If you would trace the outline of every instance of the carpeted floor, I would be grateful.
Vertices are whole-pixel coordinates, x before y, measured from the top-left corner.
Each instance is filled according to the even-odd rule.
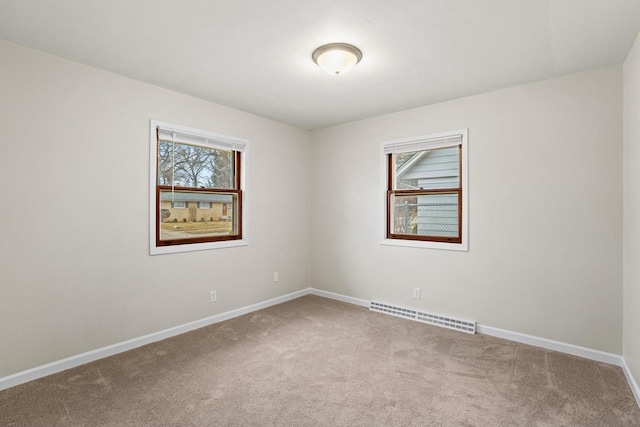
[[[372,312],[362,308],[314,296],[305,297],[79,367],[0,392],[0,426],[272,426],[378,426],[640,426],[640,412],[620,368],[482,335],[469,335]]]

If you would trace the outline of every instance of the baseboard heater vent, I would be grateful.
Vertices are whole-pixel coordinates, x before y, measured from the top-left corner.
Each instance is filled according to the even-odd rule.
[[[455,330],[465,332],[471,334],[475,334],[476,330],[476,323],[433,314],[386,304],[371,301],[370,306],[370,310],[416,321]]]

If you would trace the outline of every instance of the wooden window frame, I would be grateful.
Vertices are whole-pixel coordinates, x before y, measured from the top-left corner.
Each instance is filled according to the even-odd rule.
[[[465,252],[469,250],[469,168],[468,129],[461,129],[384,141],[379,142],[380,152],[379,173],[380,181],[379,187],[380,207],[379,228],[380,244],[388,246],[443,250]],[[392,213],[391,196],[395,195],[399,196],[442,193],[443,191],[458,194],[458,228],[459,232],[456,238],[437,236],[426,236],[427,240],[422,236],[417,236],[409,234],[391,233],[392,219]],[[456,188],[447,188],[431,190],[417,189],[410,187],[394,190],[395,166],[392,162],[389,155],[439,149],[448,147],[460,147],[460,179]]]
[[[234,158],[234,189],[204,188],[160,185],[156,183],[156,227],[155,234],[157,247],[194,244],[199,243],[204,243],[219,242],[242,239],[242,205],[243,193],[241,189],[241,171],[242,153],[238,151],[232,151],[235,153]],[[160,195],[161,191],[192,192],[201,192],[209,194],[221,194],[225,195],[234,194],[237,202],[237,214],[235,214],[237,219],[237,233],[227,235],[196,237],[166,240],[160,240],[161,216],[161,204]],[[156,158],[156,175],[157,177],[158,163]],[[156,144],[159,144],[159,139],[156,137]]]
[[[386,228],[387,232],[386,235],[387,239],[414,240],[421,241],[451,243],[458,244],[462,243],[462,195],[463,191],[462,186],[462,145],[458,145],[459,174],[458,187],[447,188],[443,189],[419,190],[399,190],[395,189],[395,179],[394,154],[387,154],[387,186],[386,199],[387,205],[386,209],[387,215]],[[457,194],[458,204],[458,237],[402,234],[398,233],[393,233],[391,207],[391,202],[394,197],[405,196],[435,195],[436,194]]]
[[[149,256],[216,249],[223,249],[244,246],[248,246],[247,210],[248,202],[247,191],[246,170],[249,148],[249,141],[245,139],[151,119],[149,123],[149,159],[150,163],[149,182]],[[233,226],[231,235],[192,237],[167,240],[160,240],[160,229],[162,222],[162,205],[161,194],[172,190],[176,192],[209,193],[233,196],[234,200],[231,204],[233,211]],[[158,168],[159,156],[159,139],[166,142],[167,138],[175,139],[175,143],[209,147],[234,153],[233,180],[229,188],[200,188],[188,187],[165,185],[160,185]]]

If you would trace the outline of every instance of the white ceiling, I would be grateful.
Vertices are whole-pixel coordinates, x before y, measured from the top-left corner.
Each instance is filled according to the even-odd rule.
[[[0,0],[0,38],[18,43],[133,78],[308,129],[318,128],[524,83],[622,63],[640,29],[640,0],[186,0]],[[363,61],[347,75],[330,76],[310,60],[314,48],[330,42],[349,42],[363,50]]]

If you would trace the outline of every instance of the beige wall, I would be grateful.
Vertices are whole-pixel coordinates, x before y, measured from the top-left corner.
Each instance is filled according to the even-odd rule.
[[[302,130],[8,43],[0,40],[0,180],[3,184],[0,212],[0,377],[87,351],[286,294],[309,286],[310,260],[309,134]],[[248,139],[247,180],[249,246],[149,257],[149,122],[150,118]],[[208,303],[209,289],[217,291],[218,303]],[[280,280],[274,285],[272,272],[278,271]]]
[[[461,317],[486,325],[619,354],[622,347],[622,68],[616,66],[480,95],[323,129],[312,133],[312,283],[315,287],[364,299],[371,299]],[[381,181],[379,142],[464,128],[469,128],[469,252],[380,246],[381,235],[383,188],[375,184]],[[422,300],[412,299],[412,287],[422,287]],[[318,212],[331,212],[330,221]]]
[[[640,35],[636,41],[624,64],[624,290],[624,357],[637,382],[640,381]]]

